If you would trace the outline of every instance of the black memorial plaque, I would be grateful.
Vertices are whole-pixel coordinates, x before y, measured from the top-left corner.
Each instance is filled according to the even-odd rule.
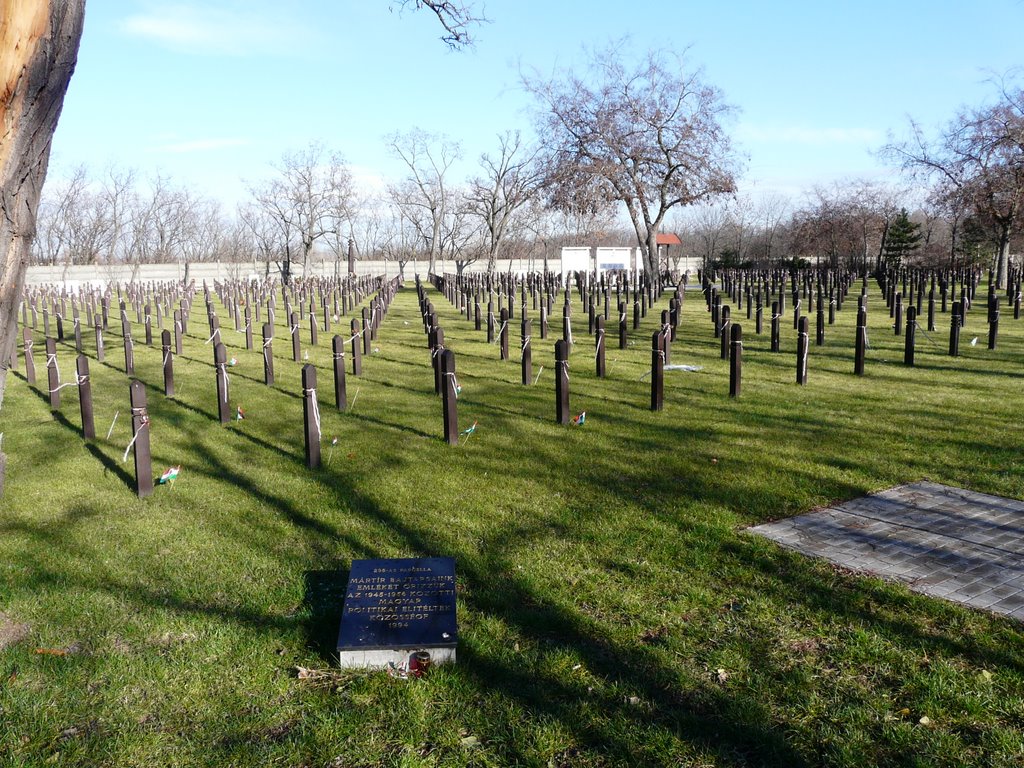
[[[427,650],[436,664],[454,660],[457,641],[454,558],[444,557],[426,558],[353,560],[349,578],[337,645],[342,666],[384,666],[391,662],[399,664],[406,660],[410,651]]]

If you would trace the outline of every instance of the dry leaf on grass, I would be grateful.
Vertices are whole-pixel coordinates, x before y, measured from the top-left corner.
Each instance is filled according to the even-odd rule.
[[[337,692],[342,690],[347,679],[346,675],[339,670],[331,669],[315,669],[297,665],[292,669],[297,679],[302,680],[316,687],[325,688],[334,688]]]

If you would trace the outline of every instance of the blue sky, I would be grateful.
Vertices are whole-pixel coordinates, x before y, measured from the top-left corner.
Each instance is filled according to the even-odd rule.
[[[687,59],[739,109],[729,129],[747,160],[741,191],[796,194],[814,184],[852,177],[883,177],[891,173],[872,154],[891,134],[905,135],[909,115],[932,129],[949,120],[960,106],[985,103],[994,93],[987,79],[1024,64],[1019,37],[1024,25],[1024,0],[844,2],[736,2],[725,4],[696,0],[652,1],[492,0],[484,6],[490,22],[476,30],[477,44],[473,50],[452,53],[438,39],[440,28],[428,12],[401,11],[385,0],[206,1],[90,0],[78,63],[54,142],[51,175],[85,162],[97,174],[108,164],[164,175],[229,205],[245,197],[247,185],[267,176],[282,154],[318,141],[340,152],[367,185],[397,176],[402,169],[386,151],[384,136],[416,127],[449,135],[463,145],[462,173],[471,175],[480,153],[494,149],[498,132],[518,128],[530,135],[530,100],[519,84],[519,67],[546,73],[583,63],[588,51],[627,36],[638,52],[653,47],[688,49]]]

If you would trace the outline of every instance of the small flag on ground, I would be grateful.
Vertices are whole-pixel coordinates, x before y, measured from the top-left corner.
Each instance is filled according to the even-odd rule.
[[[159,479],[159,484],[167,484],[172,482],[177,479],[180,470],[180,466],[176,467],[171,467],[164,472]]]
[[[462,431],[461,434],[467,436],[474,434],[477,427],[478,422],[474,421],[472,425],[468,428]]]
[[[583,411],[577,416],[572,419],[572,423],[577,426],[581,426],[585,423],[586,411]]]
[[[235,366],[237,363],[237,359],[233,357],[228,361],[228,366]]]
[[[236,420],[240,421],[245,419],[245,414],[242,408],[239,405],[236,409]]]

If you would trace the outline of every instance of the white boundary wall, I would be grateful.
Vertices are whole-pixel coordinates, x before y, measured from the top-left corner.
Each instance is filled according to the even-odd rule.
[[[563,278],[566,274],[580,271],[585,272],[589,272],[593,267],[593,250],[589,247],[564,247],[561,249],[560,266],[560,271]]]
[[[72,290],[89,284],[100,286],[112,282],[128,283],[134,281],[150,282],[179,281],[184,279],[184,265],[176,263],[127,265],[120,264],[28,266],[25,285],[52,284]],[[562,249],[580,252],[565,260],[565,270],[593,270],[595,253],[598,269],[617,269],[625,254],[629,254],[628,268],[643,268],[635,248],[584,248]],[[222,263],[218,261],[190,264],[189,278],[200,285],[205,281],[236,279],[262,279],[267,271],[263,262]],[[495,267],[498,272],[512,272],[518,274],[544,270],[543,259],[499,259]],[[378,260],[356,261],[357,275],[384,275],[392,277],[398,274],[398,263]],[[417,272],[426,278],[427,261],[408,262],[404,271],[405,279],[412,280]],[[311,275],[334,276],[334,262],[318,262],[310,271]],[[679,270],[695,275],[701,259],[685,258],[679,261]],[[439,260],[436,267],[439,274],[455,272],[457,267],[452,260]],[[564,272],[562,258],[549,258],[547,266],[553,272]],[[486,271],[486,259],[466,266],[466,272],[480,273]],[[276,267],[271,265],[270,276],[279,277]],[[342,262],[343,275],[347,270],[347,262]],[[301,267],[294,274],[301,275]]]

